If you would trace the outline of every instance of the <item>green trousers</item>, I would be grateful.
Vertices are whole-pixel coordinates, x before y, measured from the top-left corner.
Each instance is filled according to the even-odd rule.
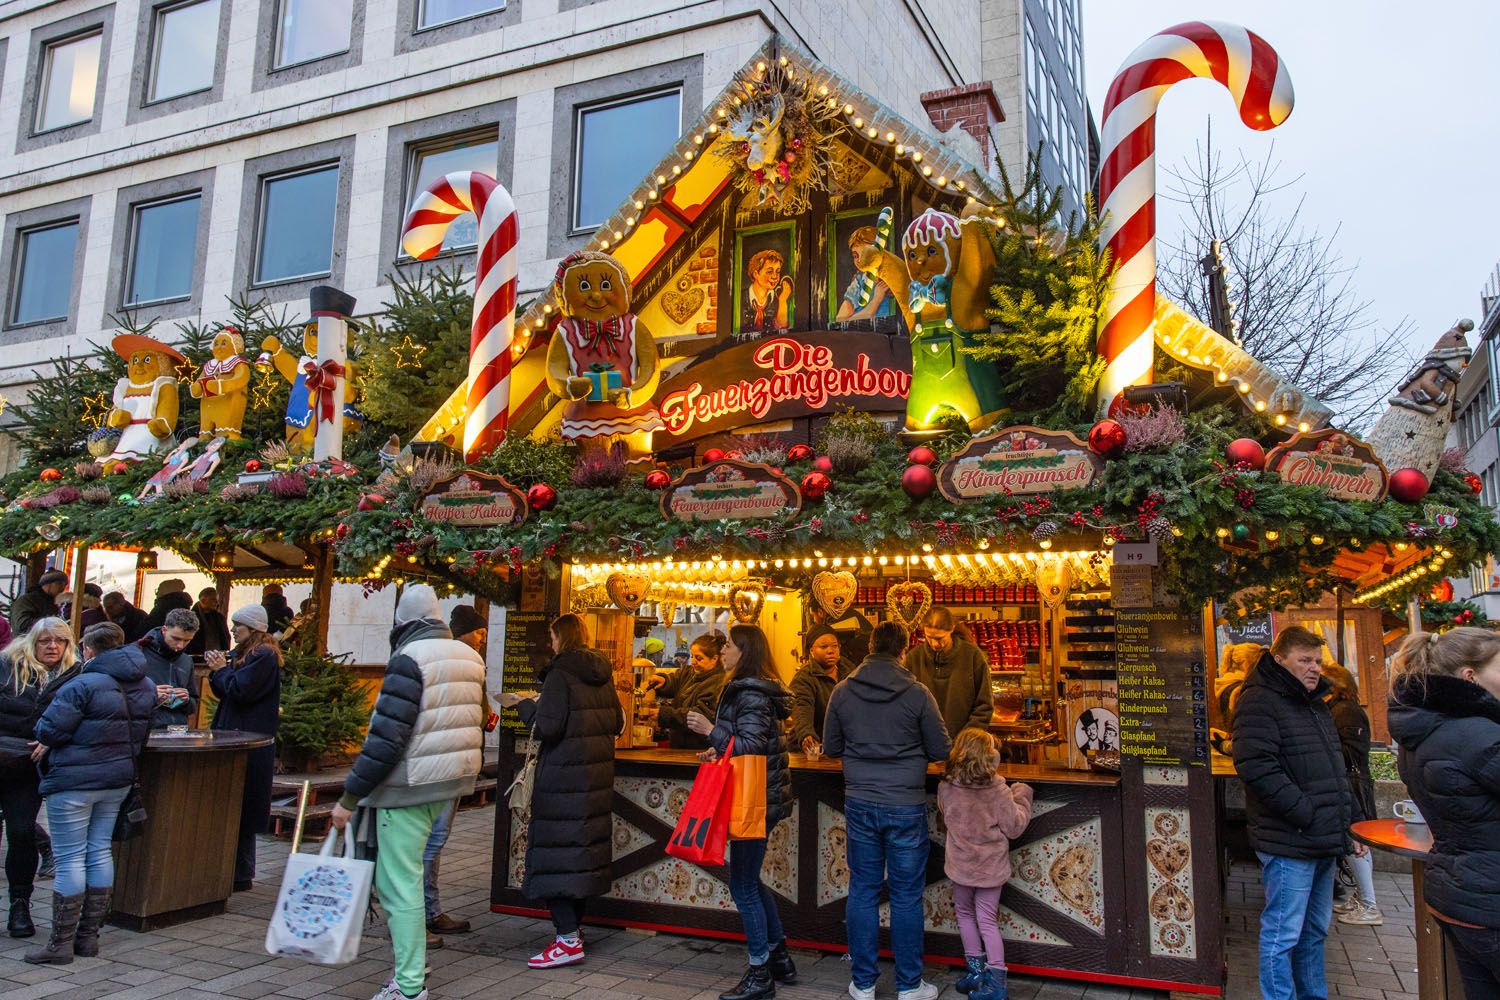
[[[423,889],[423,851],[435,821],[448,802],[435,802],[408,807],[377,809],[378,850],[375,871],[375,883],[386,917],[393,948],[396,984],[407,996],[415,996],[423,989],[425,977],[426,925]]]

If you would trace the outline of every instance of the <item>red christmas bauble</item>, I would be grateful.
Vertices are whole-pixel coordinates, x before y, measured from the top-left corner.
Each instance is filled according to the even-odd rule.
[[[336,538],[340,540],[345,539],[349,533],[350,529],[347,523],[341,523],[336,526],[335,533]]]
[[[1395,499],[1404,503],[1415,503],[1426,496],[1430,488],[1430,484],[1426,476],[1419,470],[1412,468],[1403,468],[1391,473],[1389,481],[1389,493]]]
[[[801,481],[800,488],[804,497],[810,500],[817,500],[822,498],[832,486],[832,479],[826,472],[814,470],[806,474]]]
[[[664,490],[670,485],[671,479],[670,474],[663,470],[658,469],[650,472],[643,478],[644,485],[648,490],[657,491]]]
[[[128,471],[128,465],[124,462],[116,462],[111,469],[111,473],[115,475],[125,475]]]
[[[911,465],[905,471],[902,477],[902,487],[909,497],[919,500],[924,499],[933,493],[937,485],[936,475],[930,467],[923,465]]]
[[[1265,451],[1261,444],[1253,439],[1247,438],[1241,438],[1233,440],[1226,448],[1226,457],[1231,465],[1246,464],[1251,470],[1258,471],[1264,468],[1266,457]]]
[[[261,470],[261,462],[257,459],[250,459],[245,462],[244,469],[246,473],[255,473]]]
[[[1125,429],[1118,421],[1111,419],[1102,419],[1089,430],[1088,443],[1091,450],[1101,457],[1108,459],[1117,457],[1123,452],[1127,438]]]
[[[813,458],[815,453],[812,447],[804,443],[791,446],[787,451],[786,456],[788,462],[793,464],[798,463],[805,462]]]
[[[536,483],[528,489],[526,496],[527,505],[531,509],[537,511],[544,511],[552,508],[556,503],[558,498],[557,491],[547,483]]]
[[[924,445],[920,445],[911,449],[908,454],[907,461],[911,465],[931,466],[937,462],[938,456],[932,449]]]
[[[1482,492],[1484,483],[1480,477],[1472,472],[1464,474],[1464,482],[1474,495]]]
[[[720,461],[726,457],[725,453],[722,449],[712,448],[702,452],[701,461],[704,465]]]
[[[814,468],[825,473],[831,473],[833,469],[831,459],[826,456],[819,456],[813,462]]]
[[[46,468],[40,473],[39,478],[41,481],[48,482],[58,481],[62,479],[62,475],[61,471],[55,468]]]
[[[385,504],[387,499],[384,496],[372,493],[361,497],[356,506],[356,510],[363,511],[369,511]]]

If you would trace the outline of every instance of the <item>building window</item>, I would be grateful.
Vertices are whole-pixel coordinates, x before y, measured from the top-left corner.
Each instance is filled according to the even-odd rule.
[[[449,139],[445,143],[413,147],[408,173],[409,181],[404,208],[410,207],[418,193],[448,173],[475,171],[491,176],[498,175],[498,139],[495,130],[491,129],[484,133]],[[447,251],[477,246],[477,221],[471,213],[454,219],[446,230],[441,249]]]
[[[25,230],[18,234],[17,262],[13,285],[14,290],[10,321],[17,325],[66,319],[70,301],[79,223],[74,219],[57,224]]]
[[[277,36],[275,68],[281,68],[349,51],[353,15],[352,0],[280,0]]]
[[[124,305],[137,305],[186,298],[191,296],[201,198],[200,192],[182,197],[136,206],[133,213],[130,276]]]
[[[621,204],[648,171],[653,169],[681,134],[682,90],[678,88],[577,109],[576,121],[573,231],[597,229]]]
[[[294,173],[265,178],[262,182],[260,219],[254,283],[263,284],[330,274],[331,268],[339,176],[339,165],[330,164]]]
[[[154,14],[153,45],[150,79],[146,99],[150,103],[211,89],[214,83],[221,0],[189,0],[189,2],[160,7]]]
[[[483,14],[503,10],[506,6],[505,0],[420,0],[418,23],[418,29],[429,28]]]
[[[34,131],[42,132],[88,121],[92,118],[99,72],[102,33],[96,32],[89,35],[60,41],[47,46],[44,54],[42,78]]]

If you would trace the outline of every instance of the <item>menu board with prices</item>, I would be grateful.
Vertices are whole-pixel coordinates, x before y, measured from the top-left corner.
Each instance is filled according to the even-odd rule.
[[[1209,759],[1208,728],[1208,687],[1201,636],[1195,620],[1174,609],[1116,608],[1115,623],[1121,756],[1138,758],[1148,765],[1206,765]]]
[[[502,678],[502,692],[539,691],[538,675],[552,656],[550,631],[551,614],[508,610],[505,621]],[[514,708],[501,709],[501,726],[505,729],[523,736],[528,730]]]

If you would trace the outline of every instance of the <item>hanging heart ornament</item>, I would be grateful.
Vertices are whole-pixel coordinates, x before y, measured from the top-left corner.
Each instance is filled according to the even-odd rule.
[[[651,578],[641,574],[618,572],[610,575],[605,582],[605,589],[611,601],[620,609],[630,613],[637,611],[651,589]]]
[[[825,571],[817,573],[812,582],[813,595],[819,606],[831,617],[836,619],[842,616],[853,604],[857,591],[857,580],[854,574],[848,571]]]
[[[915,631],[925,619],[933,600],[932,592],[926,584],[918,581],[908,581],[893,584],[888,588],[886,600],[887,610],[892,620],[901,625],[909,632]]]
[[[729,609],[736,622],[744,624],[753,624],[757,623],[765,601],[766,590],[763,584],[758,582],[743,582],[732,589],[729,596]]]
[[[1070,563],[1061,559],[1054,559],[1043,563],[1037,571],[1036,583],[1043,605],[1049,610],[1054,608],[1066,598],[1071,586],[1072,575]]]

